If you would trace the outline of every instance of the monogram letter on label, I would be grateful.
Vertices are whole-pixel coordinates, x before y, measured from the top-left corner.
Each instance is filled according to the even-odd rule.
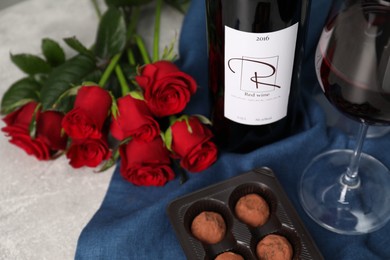
[[[276,55],[275,57],[261,58],[244,57],[240,58],[232,58],[228,60],[228,67],[232,73],[241,72],[240,89],[244,91],[257,92],[266,92],[273,91],[277,88],[281,88],[276,84],[277,68],[278,62],[278,58]]]

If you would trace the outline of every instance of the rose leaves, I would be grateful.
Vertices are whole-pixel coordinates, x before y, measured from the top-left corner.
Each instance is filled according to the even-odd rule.
[[[13,113],[18,113],[33,104],[37,104],[37,111],[30,114],[28,127],[23,126],[24,140],[28,139],[34,143],[38,141],[37,135],[41,133],[37,126],[41,124],[38,120],[41,113],[54,112],[59,114],[63,117],[69,112],[75,109],[74,104],[75,98],[83,82],[97,82],[101,77],[105,68],[114,55],[124,50],[126,39],[126,31],[123,13],[114,7],[107,9],[99,24],[94,48],[87,48],[74,37],[64,39],[65,43],[78,53],[67,60],[65,53],[60,44],[49,38],[42,39],[41,46],[42,56],[22,53],[18,54],[11,54],[11,61],[27,76],[11,85],[2,98],[1,103],[1,114],[7,116]],[[103,122],[89,122],[97,119],[94,117],[88,119],[80,110],[78,113],[73,111],[73,121],[78,121],[83,132],[89,127],[98,128],[90,138],[101,138],[101,130]],[[84,136],[73,135],[75,131],[61,130],[62,136],[67,136],[66,131],[71,132],[71,140],[78,140],[85,139]],[[55,158],[55,153],[48,151],[46,156],[35,156],[42,160]],[[111,94],[105,90],[105,103],[111,103]],[[14,143],[17,141],[11,129],[7,134],[11,137],[10,141]],[[78,100],[90,101],[91,92]],[[4,132],[13,127],[8,122]],[[101,113],[107,118],[109,114],[108,110]],[[101,108],[102,103],[98,103],[94,105]],[[58,123],[60,129],[65,124]],[[50,121],[46,121],[44,125],[49,125]],[[30,148],[29,154],[34,154]],[[71,116],[67,115],[68,122]],[[92,105],[90,109],[96,110]],[[66,123],[66,127],[72,124]],[[89,125],[84,123],[88,121]]]
[[[142,39],[137,33],[137,16],[130,11],[152,1],[126,0],[106,0],[107,9],[100,18],[94,43],[89,47],[84,46],[75,36],[63,39],[66,45],[77,53],[72,57],[67,58],[64,50],[57,41],[47,38],[41,41],[41,56],[29,54],[10,54],[11,60],[26,76],[12,84],[4,94],[1,101],[0,112],[6,125],[1,129],[9,138],[10,143],[14,144],[39,160],[51,160],[64,153],[73,168],[102,166],[100,172],[115,164],[120,157],[120,171],[123,178],[136,185],[149,186],[161,186],[175,177],[172,165],[177,160],[181,168],[190,172],[200,172],[214,163],[217,157],[217,150],[212,141],[213,136],[202,117],[182,114],[197,88],[195,80],[189,75],[181,71],[174,63],[173,44],[160,55],[155,51],[151,60]],[[164,0],[170,5],[181,11],[185,10],[189,2],[185,0]],[[159,29],[159,23],[154,24]]]
[[[5,115],[26,104],[31,101],[39,101],[42,105],[42,110],[54,110],[62,112],[68,112],[71,108],[71,97],[67,96],[63,99],[63,94],[75,86],[81,85],[84,82],[98,82],[102,74],[101,66],[105,66],[112,58],[115,55],[123,51],[126,43],[126,31],[124,15],[121,11],[114,7],[110,7],[104,14],[99,24],[94,48],[89,49],[79,42],[76,37],[65,38],[64,42],[79,54],[66,60],[65,53],[60,44],[53,40],[48,38],[43,39],[41,45],[42,57],[35,55],[22,53],[20,54],[11,54],[11,60],[19,69],[25,73],[27,77],[14,83],[6,92],[2,98],[1,107],[1,114]],[[58,103],[60,97],[62,102]]]
[[[120,10],[112,7],[107,10],[101,19],[98,30],[96,40],[95,51],[96,55],[102,59],[109,59],[115,55],[123,51],[125,47],[126,41],[126,29],[124,16]]]

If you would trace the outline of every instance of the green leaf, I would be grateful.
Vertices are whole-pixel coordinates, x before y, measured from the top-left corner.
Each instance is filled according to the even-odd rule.
[[[49,73],[51,69],[50,65],[43,59],[40,57],[35,55],[29,54],[10,54],[11,60],[16,66],[24,72],[30,75],[33,75],[43,73],[41,74]]]
[[[210,119],[203,115],[199,114],[194,114],[193,116],[197,117],[202,124],[209,125],[211,126],[212,125],[212,121]]]
[[[94,53],[86,47],[74,36],[72,37],[64,38],[65,43],[70,47],[80,54],[82,54],[90,57],[94,59],[95,57]]]
[[[190,116],[185,114],[183,115],[182,115],[178,118],[174,120],[171,120],[171,126],[175,121],[182,122],[180,121],[185,121],[185,124],[186,122],[188,132],[192,134],[193,133],[192,128],[189,122],[190,118]]]
[[[109,59],[113,56],[123,51],[125,47],[126,41],[126,29],[125,20],[122,12],[116,8],[112,7],[107,10],[103,16],[100,21],[96,39],[95,52],[97,56],[103,59]]]
[[[115,165],[120,156],[119,150],[117,149],[115,149],[112,154],[112,155],[109,160],[106,161],[103,165],[98,172],[102,172],[105,171]]]
[[[116,98],[114,96],[110,90],[109,92],[110,96],[112,100],[111,111],[111,113],[114,119],[116,120],[119,113],[119,110]]]
[[[71,88],[75,85],[80,85],[84,78],[96,69],[96,66],[93,60],[86,56],[82,55],[78,55],[68,60],[60,66],[54,69],[50,74],[43,87],[41,91],[41,97],[42,107],[44,111],[52,107],[56,102],[59,97],[66,91]]]
[[[165,60],[170,61],[172,62],[176,60],[178,56],[177,55],[175,52],[175,49],[174,49],[176,41],[176,36],[170,43],[169,45],[164,47],[163,53],[161,57],[161,60]]]
[[[161,135],[167,149],[172,152],[172,141],[173,139],[172,134],[172,130],[170,126],[165,132],[165,133]]]
[[[99,70],[97,69],[93,71],[81,79],[84,81],[98,82],[102,76],[102,72]],[[95,85],[98,85],[96,82]]]
[[[129,93],[132,98],[139,100],[145,100],[142,92],[141,91],[133,90],[134,91],[130,91]]]
[[[137,6],[147,4],[153,1],[151,0],[105,0],[105,3],[109,6],[115,6],[117,7],[122,6]]]
[[[62,103],[63,105],[63,100],[70,97],[75,96],[76,96],[78,92],[81,87],[81,85],[73,87],[72,87],[67,90],[60,95],[57,99],[55,103],[53,105],[54,108],[58,108]]]
[[[47,38],[44,38],[41,45],[42,51],[47,61],[51,66],[55,67],[61,64],[65,61],[65,54],[63,50],[59,44],[55,41],[51,39]]]
[[[41,85],[33,79],[29,78],[24,78],[12,84],[4,94],[2,98],[1,105],[1,114],[7,114],[28,103],[32,101],[36,101],[39,102],[39,93],[41,89]]]

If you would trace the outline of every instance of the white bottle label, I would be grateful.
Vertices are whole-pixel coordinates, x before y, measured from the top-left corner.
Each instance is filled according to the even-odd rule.
[[[225,117],[235,122],[247,125],[263,125],[278,121],[287,115],[287,111],[294,59],[295,48],[298,29],[298,23],[279,31],[267,33],[250,33],[236,30],[225,25],[225,98],[224,113]]]

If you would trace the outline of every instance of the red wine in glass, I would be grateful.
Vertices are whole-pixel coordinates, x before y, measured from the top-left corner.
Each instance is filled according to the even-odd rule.
[[[301,178],[300,185],[300,198],[303,207],[310,217],[320,225],[332,231],[343,234],[361,234],[371,232],[380,228],[390,220],[390,172],[387,167],[373,157],[362,152],[363,144],[369,125],[390,125],[390,2],[382,0],[351,0],[345,1],[335,0],[330,11],[317,48],[316,59],[316,65],[317,77],[325,95],[331,104],[346,116],[360,123],[360,129],[354,150],[342,149],[328,151],[315,157],[306,168]]]
[[[389,13],[389,8],[380,5],[368,4],[363,6],[360,15],[353,13],[342,18],[347,22],[336,28],[331,26],[335,23],[333,19],[324,30],[324,34],[320,41],[317,52],[317,66],[319,79],[325,95],[330,102],[341,112],[354,120],[363,121],[368,124],[375,125],[386,125],[390,124],[390,66],[389,62],[390,48],[389,37],[390,39],[390,28],[388,25]],[[340,39],[341,35],[346,39]],[[333,33],[336,29],[338,33]],[[358,27],[355,29],[350,27]]]

